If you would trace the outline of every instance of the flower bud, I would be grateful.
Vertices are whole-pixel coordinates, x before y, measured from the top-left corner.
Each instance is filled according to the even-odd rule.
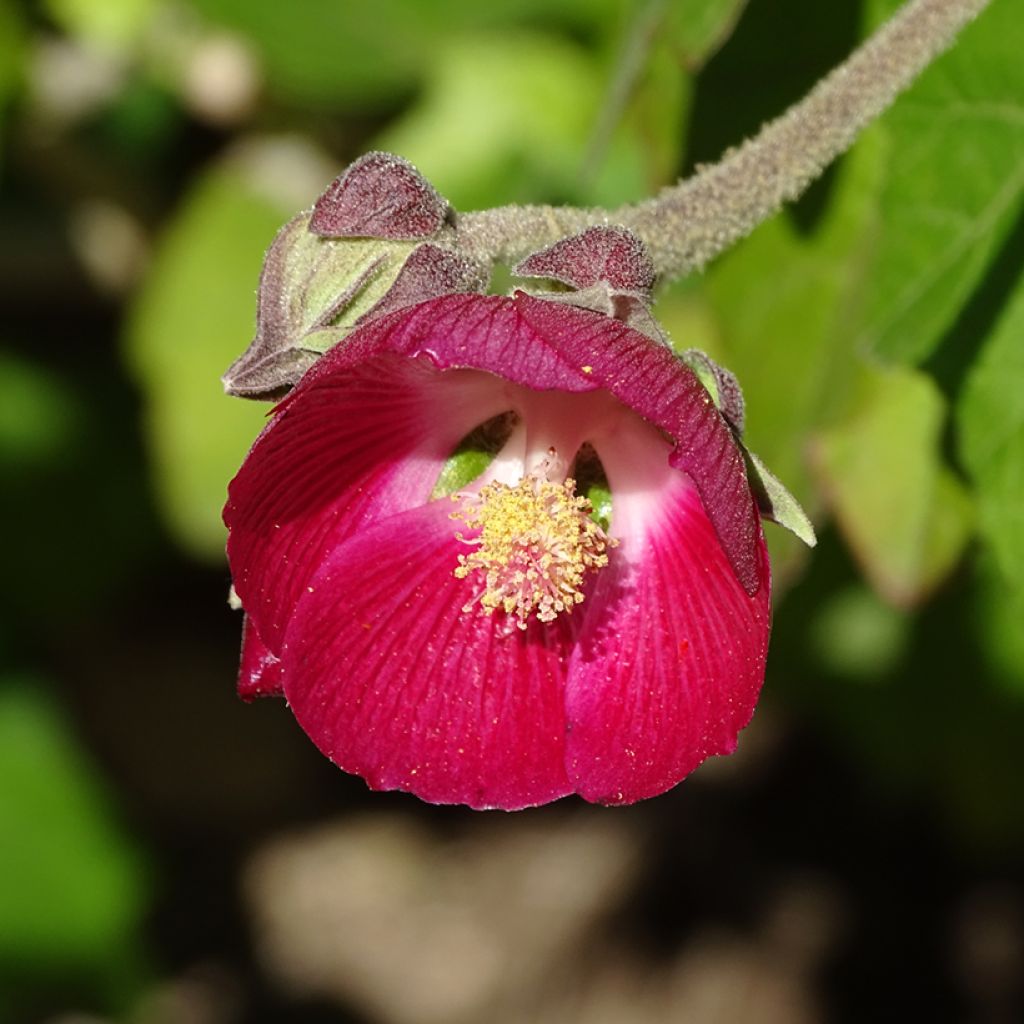
[[[445,224],[451,213],[448,205],[406,160],[373,152],[357,161],[325,190],[311,212],[300,214],[280,230],[266,256],[259,284],[256,335],[246,352],[230,366],[223,378],[227,393],[258,399],[279,399],[328,350],[368,319],[443,294],[483,290],[487,282],[486,270],[448,246],[454,237]]]

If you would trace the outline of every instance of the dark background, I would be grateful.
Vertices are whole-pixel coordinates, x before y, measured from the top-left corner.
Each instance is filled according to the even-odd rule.
[[[264,3],[232,0],[0,3],[0,523],[4,570],[0,601],[0,1020],[169,1022],[752,1021],[1024,1020],[1024,654],[985,545],[968,530],[943,564],[887,588],[877,552],[864,552],[812,466],[839,403],[822,383],[814,414],[789,417],[772,368],[795,337],[767,326],[754,358],[730,323],[743,261],[786,288],[785,245],[812,261],[843,186],[844,162],[769,231],[788,233],[777,251],[766,233],[721,270],[666,291],[658,310],[680,345],[701,344],[746,371],[752,443],[788,476],[819,522],[822,542],[809,558],[773,534],[778,584],[773,645],[762,706],[733,758],[708,764],[670,794],[628,809],[604,810],[573,801],[515,815],[429,807],[401,794],[375,794],[322,759],[279,701],[243,705],[232,694],[241,621],[229,608],[219,509],[226,484],[267,410],[222,397],[217,376],[249,340],[258,263],[276,228],[364,149],[400,148],[462,209],[523,200],[609,204],[640,198],[737,142],[801,95],[857,43],[867,14],[858,3],[805,0],[631,4],[614,2]],[[1020,279],[1021,232],[1009,232],[928,365],[948,401]],[[963,482],[948,424],[935,438],[935,457]]]

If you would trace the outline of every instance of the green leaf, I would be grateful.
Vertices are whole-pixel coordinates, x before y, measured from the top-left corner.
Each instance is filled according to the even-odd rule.
[[[940,459],[940,445],[946,403],[930,378],[916,370],[864,371],[859,398],[849,419],[823,432],[815,445],[816,463],[842,532],[876,590],[891,603],[903,607],[917,602],[943,580],[960,558],[973,526],[972,506],[962,485]]]
[[[803,509],[785,487],[768,469],[760,458],[752,452],[746,451],[748,474],[763,514],[772,521],[788,530],[810,547],[815,547],[817,540],[813,526]]]
[[[282,387],[295,384],[317,357],[353,331],[358,319],[370,310],[391,287],[417,242],[370,239],[323,238],[309,231],[310,213],[301,213],[281,228],[268,250],[260,276],[256,336],[247,350],[223,375],[230,394],[256,398],[279,397]]]
[[[11,0],[0,0],[0,129],[3,124],[2,120],[9,97],[16,90],[22,71],[24,52],[25,32],[16,8],[12,5]],[[0,142],[0,157],[3,150]]]
[[[610,204],[641,197],[675,181],[683,164],[685,127],[690,117],[695,74],[730,36],[748,0],[648,0],[647,6],[633,5],[628,8],[635,18],[628,47],[646,47],[648,53],[642,55],[643,66],[635,72],[635,82],[628,82],[629,64],[639,56],[628,49],[617,56],[616,80],[609,95],[614,102],[616,89],[632,86],[622,110],[618,112],[618,129],[612,139],[642,157],[645,189],[629,195],[615,195],[609,188],[601,201]]]
[[[7,471],[18,468],[52,464],[58,461],[74,430],[78,411],[71,396],[58,380],[39,367],[13,354],[0,349],[0,467]]]
[[[513,419],[503,413],[472,429],[457,445],[443,466],[431,494],[431,499],[447,496],[465,488],[485,471],[506,443],[513,428]]]
[[[596,114],[581,173],[586,180],[614,176],[608,167],[596,175],[611,145],[620,144],[641,158],[647,193],[675,181],[683,162],[683,137],[693,96],[693,76],[729,36],[747,0],[646,0],[624,6],[622,19],[613,34],[616,41],[600,107]],[[616,204],[629,197],[608,190],[604,202]]]
[[[634,70],[629,64],[637,58],[626,48],[617,53],[615,68],[606,72],[605,92],[588,145],[583,174],[596,178],[610,173],[604,162],[617,144],[634,153],[643,161],[643,178],[649,194],[677,179],[682,164],[684,135],[693,94],[693,80],[684,53],[667,22],[674,5],[665,10],[662,3],[661,15],[652,26],[649,20],[631,29],[632,37],[625,46],[636,46],[639,32],[641,45],[650,50],[641,57],[642,65]],[[630,197],[612,194],[609,187],[607,202],[618,203]]]
[[[69,34],[114,50],[120,50],[132,44],[140,35],[157,8],[153,0],[104,0],[98,3],[93,0],[46,0],[46,6],[51,17]]]
[[[687,282],[674,289],[655,309],[680,347],[698,345],[735,373],[743,389],[746,407],[745,439],[814,518],[818,502],[806,460],[807,442],[815,428],[835,417],[843,408],[855,364],[849,311],[860,301],[861,268],[871,248],[865,227],[871,222],[882,157],[876,144],[859,147],[840,167],[828,206],[812,234],[803,234],[787,216],[773,219],[714,264],[699,287]],[[796,564],[807,555],[804,546],[788,535],[772,530],[768,536],[776,571]]]
[[[668,6],[668,22],[666,34],[685,65],[691,70],[695,70],[709,58],[727,39],[747,4],[747,0],[674,0]]]
[[[35,972],[52,982],[64,972],[97,974],[96,983],[110,994],[139,966],[133,945],[146,897],[145,876],[139,855],[113,821],[108,799],[94,768],[78,747],[63,717],[31,680],[0,679],[0,804],[3,808],[4,841],[0,844],[0,986],[3,993]]]
[[[178,541],[198,558],[222,560],[225,531],[219,519],[226,486],[264,422],[267,407],[226,398],[219,377],[254,335],[255,293],[263,254],[280,224],[300,206],[309,204],[331,175],[301,150],[294,152],[283,143],[268,142],[240,151],[199,178],[161,240],[151,268],[130,310],[126,341],[127,355],[146,398],[145,425],[162,513]],[[275,194],[268,188],[267,177],[279,183],[294,181],[296,194]]]
[[[375,147],[400,154],[413,162],[458,210],[545,199],[616,203],[647,191],[639,155],[619,140],[603,162],[598,176],[585,190],[579,179],[580,161],[604,95],[604,84],[596,64],[580,46],[538,33],[510,32],[456,37],[439,46],[421,99],[400,121],[375,140]]]
[[[865,237],[880,169],[880,153],[874,145],[860,147],[840,170],[829,207],[812,235],[802,234],[789,218],[775,218],[712,268],[707,288],[721,332],[722,362],[736,374],[744,390],[747,409],[747,440],[800,498],[810,493],[803,448],[811,429],[836,408],[848,383],[854,355],[847,319],[848,309],[861,299],[860,268],[869,244]]]
[[[610,530],[613,513],[613,497],[609,487],[600,483],[594,483],[587,487],[585,496],[591,507],[591,518],[606,531]]]
[[[340,3],[336,0],[306,0],[300,5],[284,3],[254,3],[250,0],[192,0],[193,5],[213,20],[238,31],[252,43],[263,59],[273,90],[285,99],[303,106],[343,103],[364,109],[386,109],[410,92],[427,72],[444,59],[445,47],[453,32],[500,27],[505,31],[543,19],[548,23],[593,33],[611,20],[616,0],[492,0],[488,4],[462,0],[378,0],[374,3]],[[473,85],[487,87],[482,80]]]
[[[840,676],[875,682],[893,670],[905,652],[910,638],[908,616],[884,603],[869,589],[862,585],[853,585],[830,594],[812,622],[810,636],[813,649],[824,667]]]
[[[0,0],[0,98],[4,97],[12,89],[20,75],[25,37],[25,32],[16,7],[12,5],[11,0]]]
[[[1024,595],[1024,287],[1023,283],[1016,291],[968,376],[957,410],[960,455],[976,488],[981,536],[993,553],[997,565],[1007,581]]]
[[[469,448],[455,451],[446,461],[431,494],[431,500],[450,495],[464,488],[484,472],[494,459],[494,452],[477,448]]]
[[[860,328],[862,343],[888,358],[920,362],[934,350],[981,279],[1024,205],[1024,62],[1021,58],[1020,5],[1016,0],[996,0],[964,32],[952,51],[938,60],[894,106],[875,130],[885,142],[887,169],[879,204],[880,224]],[[890,13],[897,5],[891,0],[874,0],[875,14]]]
[[[988,660],[995,671],[996,679],[1024,700],[1024,589],[1019,580],[1009,581],[987,558],[982,560],[980,598],[974,610],[978,628]]]

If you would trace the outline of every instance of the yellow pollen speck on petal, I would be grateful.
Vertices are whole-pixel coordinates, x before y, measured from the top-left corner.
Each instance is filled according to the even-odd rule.
[[[587,573],[608,565],[607,550],[618,543],[590,518],[591,502],[575,493],[575,480],[568,479],[558,484],[530,475],[513,487],[496,481],[484,486],[477,495],[452,496],[464,505],[450,515],[478,533],[471,538],[458,534],[459,540],[478,549],[460,557],[454,575],[462,580],[475,573],[482,577],[481,593],[462,609],[468,613],[477,602],[488,615],[499,609],[515,617],[519,629],[526,629],[531,614],[543,623],[554,620],[561,612],[569,612],[585,599],[582,589]]]
[[[581,368],[582,372],[586,374],[591,374],[593,371],[593,367],[589,365],[583,365]]]

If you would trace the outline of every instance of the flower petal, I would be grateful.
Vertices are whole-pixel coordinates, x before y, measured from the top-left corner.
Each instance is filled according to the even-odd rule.
[[[445,296],[373,321],[323,357],[284,404],[299,401],[305,384],[339,372],[385,350],[408,356],[427,355],[440,368],[469,367],[485,370],[532,389],[578,392],[605,388],[649,422],[669,433],[676,443],[671,462],[691,477],[735,572],[750,594],[758,585],[757,539],[761,533],[757,511],[751,502],[743,457],[728,425],[693,372],[675,353],[617,320],[598,313],[517,293],[514,298],[473,295]]]
[[[502,411],[503,398],[497,378],[471,371],[442,374],[427,361],[407,360],[383,353],[342,373],[319,377],[314,386],[301,386],[302,401],[286,402],[257,441],[231,486],[224,516],[230,531],[228,550],[235,588],[269,650],[277,654],[294,605],[328,553],[348,536],[376,519],[426,502],[444,462],[460,438],[479,423]]]
[[[282,696],[280,659],[269,651],[257,632],[249,617],[245,616],[242,629],[242,648],[238,684],[238,694],[243,700],[250,701],[261,696]]]
[[[683,475],[669,469],[674,480],[657,495],[657,518],[643,531],[627,532],[597,581],[568,673],[566,697],[569,729],[566,766],[578,792],[588,800],[608,804],[628,803],[664,792],[711,755],[732,752],[738,733],[750,720],[762,682],[770,624],[770,592],[766,551],[760,535],[757,548],[761,585],[752,598],[738,582],[697,494]],[[619,512],[613,497],[613,533]]]
[[[728,425],[694,373],[674,352],[614,319],[580,310],[571,310],[577,321],[576,330],[567,329],[566,309],[560,305],[520,295],[515,300],[528,324],[551,341],[561,356],[575,366],[588,365],[590,379],[604,387],[651,424],[667,432],[676,444],[669,462],[687,473],[695,484],[705,510],[735,572],[749,595],[759,586],[759,518],[750,493],[743,457]]]
[[[344,770],[361,775],[373,789],[403,789],[431,802],[512,809],[551,801],[572,791],[565,773],[564,670],[573,639],[571,619],[519,631],[501,616],[461,610],[474,596],[474,582],[453,577],[461,547],[451,517],[452,503],[443,500],[393,517],[353,537],[332,553],[295,610],[282,649],[285,692],[297,719],[321,750]]]
[[[428,356],[440,369],[475,367],[538,390],[589,391],[599,386],[574,363],[564,358],[545,334],[539,332],[524,319],[520,301],[527,298],[519,294],[515,299],[495,295],[459,294],[429,300],[371,321],[325,355],[281,406],[298,401],[304,390],[318,381],[387,351],[407,357]],[[580,327],[572,318],[583,311],[562,307],[570,316],[557,327],[559,333],[575,333]]]

